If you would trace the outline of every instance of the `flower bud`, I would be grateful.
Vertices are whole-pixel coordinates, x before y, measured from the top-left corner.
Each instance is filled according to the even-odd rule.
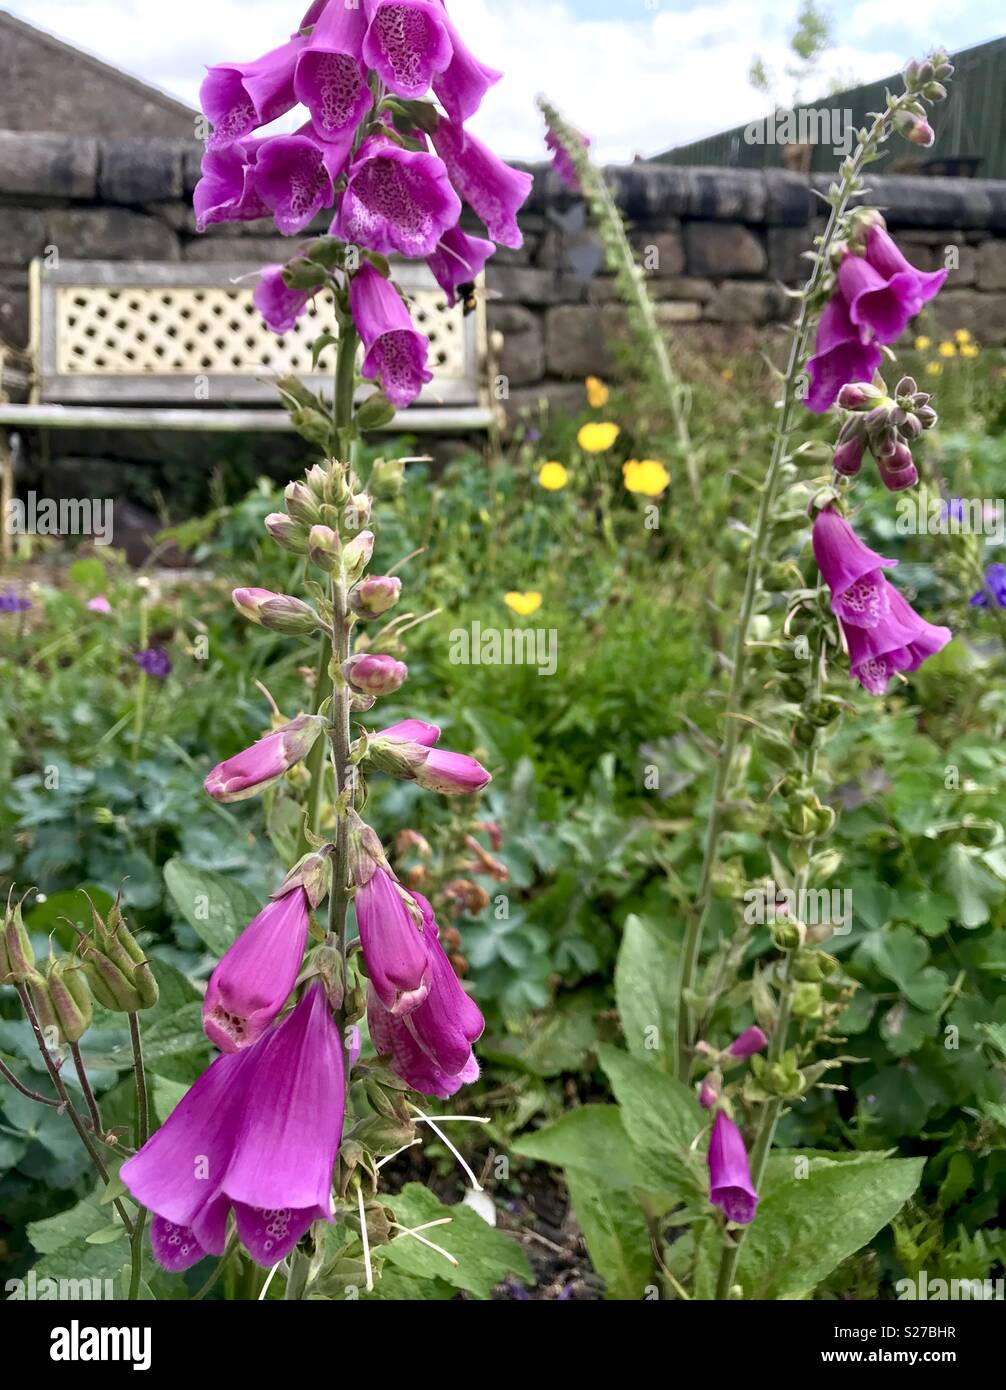
[[[712,1109],[716,1104],[719,1093],[718,1087],[714,1083],[711,1077],[707,1077],[702,1083],[699,1093],[699,1102],[701,1107],[705,1109]]]
[[[938,422],[938,414],[933,408],[927,405],[922,405],[915,412],[923,430],[927,430],[934,427]]]
[[[832,462],[835,470],[845,476],[854,476],[860,471],[864,450],[864,442],[861,438],[853,437],[838,444],[835,449]]]
[[[478,792],[492,780],[489,772],[475,759],[467,755],[433,748],[415,774],[415,781],[425,789],[447,795],[469,795]]]
[[[326,573],[333,573],[340,565],[341,543],[337,532],[326,525],[315,525],[310,528],[307,551],[311,563]]]
[[[377,696],[390,694],[399,689],[407,677],[408,671],[405,664],[388,655],[373,653],[360,653],[349,658],[342,666],[342,672],[351,687],[362,694]]]
[[[873,408],[878,402],[884,399],[884,392],[870,383],[864,382],[854,382],[843,385],[837,397],[837,404],[842,408],[847,410],[856,411]]]
[[[239,611],[251,621],[267,629],[287,635],[308,635],[321,625],[319,616],[309,605],[291,596],[275,594],[267,590],[256,588],[242,588],[233,591],[232,599]]]
[[[243,800],[258,793],[277,781],[306,756],[326,726],[325,718],[315,715],[301,714],[233,757],[217,765],[204,780],[204,789],[215,801],[228,802]]]
[[[285,488],[284,497],[287,513],[295,520],[305,525],[310,526],[316,523],[319,517],[319,504],[311,489],[305,482],[293,481]]]
[[[302,555],[307,553],[307,534],[303,526],[285,513],[273,513],[266,517],[265,526],[271,537],[284,549],[295,554]]]
[[[915,440],[920,436],[923,430],[922,424],[918,416],[913,412],[910,411],[905,413],[905,417],[899,427],[901,434],[906,438],[910,440]]]
[[[368,530],[364,530],[347,543],[343,551],[343,556],[345,572],[350,582],[354,581],[360,576],[372,557],[374,545],[374,533]]]
[[[357,531],[366,526],[371,517],[373,505],[372,498],[366,493],[359,493],[352,496],[345,506],[343,516],[345,528],[349,531]]]
[[[402,586],[400,578],[389,576],[369,576],[358,583],[351,592],[349,598],[349,608],[364,618],[381,616],[398,602]]]
[[[918,474],[909,448],[903,443],[899,441],[892,456],[888,458],[878,458],[878,468],[885,487],[892,492],[900,491],[913,486],[918,482]]]
[[[367,488],[376,500],[392,500],[400,494],[404,483],[405,463],[400,459],[377,459],[373,466]]]
[[[12,983],[21,984],[39,978],[35,965],[35,956],[26,927],[23,922],[20,903],[15,903],[12,909],[9,904],[0,941],[0,983]]]
[[[894,118],[895,127],[904,138],[910,142],[924,148],[931,147],[935,141],[935,133],[924,116],[920,116],[908,111],[897,112]]]
[[[82,950],[83,968],[95,999],[99,1004],[112,1011],[129,1013],[152,1007],[157,1003],[159,992],[156,980],[147,961],[146,955],[127,927],[117,899],[110,911],[106,925],[91,903],[91,910],[94,929],[92,935],[84,940]]]
[[[80,1041],[91,1024],[93,1015],[92,1001],[84,970],[69,960],[55,960],[50,962],[44,979],[33,982],[31,988],[37,1014],[44,1031],[54,1029],[61,1043],[74,1044]]]
[[[326,845],[305,855],[291,868],[279,889],[272,895],[273,899],[281,899],[298,887],[303,889],[311,908],[316,910],[330,891],[332,879],[332,860],[333,846]]]
[[[768,1044],[768,1038],[761,1028],[755,1025],[742,1032],[730,1045],[728,1049],[730,1056],[740,1059],[749,1057],[765,1048]]]
[[[914,397],[919,389],[914,378],[906,375],[898,383],[895,389],[895,397]]]

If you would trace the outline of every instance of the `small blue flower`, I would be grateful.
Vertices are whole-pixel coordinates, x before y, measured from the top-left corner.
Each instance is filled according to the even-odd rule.
[[[21,613],[33,608],[30,600],[20,595],[13,589],[0,594],[0,613]]]
[[[1006,609],[1006,564],[996,562],[989,566],[985,572],[986,587],[978,591],[970,600],[971,606],[980,607],[989,607],[988,593],[992,594],[998,607]]]
[[[133,654],[133,659],[142,670],[149,675],[161,679],[166,678],[173,669],[171,660],[167,653],[161,649],[155,648],[150,648]]]

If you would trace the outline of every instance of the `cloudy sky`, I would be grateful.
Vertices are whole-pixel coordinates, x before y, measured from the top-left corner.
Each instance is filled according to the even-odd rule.
[[[756,117],[772,107],[748,86],[747,76],[754,53],[781,72],[798,0],[517,0],[450,0],[451,12],[470,47],[485,61],[505,71],[506,77],[489,95],[473,127],[506,156],[533,159],[541,156],[541,136],[533,97],[544,91],[566,116],[593,136],[601,158],[611,160],[649,154]],[[195,104],[203,66],[214,61],[250,59],[273,46],[295,28],[308,0],[5,0],[1,7]],[[907,4],[877,4],[870,0],[833,0],[837,37],[822,66],[821,91],[833,77],[856,83],[896,71],[907,57],[941,42],[952,50],[997,37],[996,7],[969,0],[912,0]],[[778,89],[782,101],[793,99],[785,78]],[[810,101],[820,93],[809,89],[802,94]]]

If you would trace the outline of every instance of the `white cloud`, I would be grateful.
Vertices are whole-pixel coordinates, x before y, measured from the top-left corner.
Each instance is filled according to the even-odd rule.
[[[769,107],[748,85],[748,71],[755,52],[779,71],[786,58],[784,39],[798,0],[758,7],[749,0],[722,0],[675,10],[655,8],[661,0],[613,0],[611,19],[578,18],[574,0],[451,0],[451,11],[472,50],[507,74],[491,92],[472,127],[507,157],[542,158],[541,125],[533,103],[535,95],[544,91],[567,117],[592,135],[599,158],[613,160],[648,154],[751,119]],[[8,9],[195,104],[204,65],[218,60],[251,58],[282,41],[298,22],[308,0],[27,0],[8,0]],[[903,25],[864,3],[838,25],[843,40],[826,55],[821,86],[832,76],[870,81],[897,69],[913,48],[925,47],[918,37],[920,24],[944,23],[965,9],[965,0],[913,0],[911,20]],[[892,23],[903,33],[904,51],[891,46]],[[871,43],[870,33],[881,33],[885,42]]]

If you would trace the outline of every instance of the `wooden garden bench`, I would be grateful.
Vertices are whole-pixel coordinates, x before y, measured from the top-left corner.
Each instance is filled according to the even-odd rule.
[[[310,346],[322,331],[334,329],[332,303],[319,295],[292,331],[279,338],[266,327],[252,299],[258,266],[230,263],[197,264],[64,261],[54,269],[35,261],[30,270],[31,339],[26,352],[0,346],[0,433],[19,428],[269,432],[292,428],[272,382],[291,373],[330,396],[335,349],[326,347],[314,369]],[[470,315],[449,306],[425,264],[403,263],[395,266],[396,279],[410,299],[414,322],[430,339],[429,364],[435,375],[416,403],[385,426],[388,431],[454,433],[488,430],[495,418],[488,387],[488,348],[483,295]],[[6,454],[6,439],[0,438],[0,452]]]

